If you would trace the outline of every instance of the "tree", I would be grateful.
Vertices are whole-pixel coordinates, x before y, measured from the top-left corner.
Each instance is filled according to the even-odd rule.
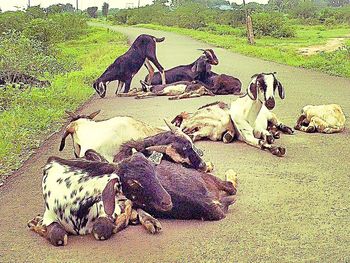
[[[107,17],[109,10],[109,4],[105,2],[104,1],[102,8],[102,15],[106,17]]]
[[[97,18],[97,13],[98,7],[88,7],[86,11],[87,11],[88,15],[93,18]]]

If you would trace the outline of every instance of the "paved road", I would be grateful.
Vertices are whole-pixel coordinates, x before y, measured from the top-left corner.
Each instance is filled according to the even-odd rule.
[[[320,261],[341,262],[350,261],[350,199],[349,192],[350,178],[349,174],[350,138],[348,122],[345,133],[330,135],[297,133],[293,136],[284,136],[277,142],[287,147],[287,157],[279,158],[240,143],[227,145],[211,142],[198,142],[199,147],[204,150],[206,159],[215,162],[217,175],[222,175],[229,167],[237,171],[239,180],[238,203],[231,208],[226,219],[216,222],[162,220],[164,232],[155,236],[148,235],[140,226],[131,227],[105,242],[95,241],[92,236],[80,237],[70,237],[68,247],[56,248],[26,229],[26,221],[43,210],[40,184],[42,173],[41,168],[50,155],[73,157],[70,143],[62,154],[58,152],[60,134],[53,136],[0,189],[0,262],[190,262],[276,261],[280,262]],[[215,47],[221,63],[213,69],[217,72],[228,73],[240,78],[246,87],[252,73],[278,71],[278,77],[285,86],[287,96],[285,101],[278,100],[275,111],[286,124],[293,125],[301,108],[306,104],[338,103],[343,106],[346,113],[350,113],[350,80],[331,76],[313,71],[294,68],[236,54]],[[193,111],[201,105],[218,100],[230,101],[233,97],[206,97],[189,100],[169,101],[164,97],[137,101],[131,98],[115,98],[111,89],[106,99],[95,98],[80,110],[86,114],[102,108],[100,119],[117,115],[130,115],[156,125],[161,125],[163,117],[170,118],[184,110]],[[132,41],[141,32],[166,37],[166,41],[158,45],[158,58],[166,68],[193,61],[201,53],[195,49],[209,46],[192,39],[174,34],[143,29],[119,27],[115,29],[128,35]],[[146,71],[142,71],[136,77],[133,85],[137,85],[139,79],[144,77]]]

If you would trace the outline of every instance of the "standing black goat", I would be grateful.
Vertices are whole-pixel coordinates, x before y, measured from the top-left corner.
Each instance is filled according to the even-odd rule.
[[[153,63],[161,73],[161,80],[164,85],[165,81],[164,68],[160,64],[157,59],[156,54],[156,42],[162,42],[166,38],[157,38],[150,35],[142,34],[136,38],[132,45],[126,53],[116,59],[94,83],[93,87],[102,99],[106,94],[107,83],[112,81],[117,80],[119,81],[117,91],[116,89],[116,94],[120,92],[124,84],[125,85],[124,92],[128,92],[130,88],[131,82],[134,75],[139,71],[143,64],[145,65],[149,72],[149,77],[148,81],[150,81],[153,75],[153,69],[149,61]]]
[[[216,65],[219,63],[217,57],[212,49],[199,49],[203,51],[203,55],[199,57],[196,61],[188,65],[183,65],[175,67],[165,71],[166,81],[168,84],[180,81],[187,81],[200,80],[205,79],[210,72],[211,68],[211,65]],[[149,75],[146,76],[146,80],[153,85],[157,85],[162,84],[161,74],[157,71],[153,76]],[[151,81],[149,81],[151,76]]]

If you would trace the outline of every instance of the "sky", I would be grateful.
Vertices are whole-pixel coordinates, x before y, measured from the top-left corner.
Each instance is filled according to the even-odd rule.
[[[128,5],[134,5],[135,8],[138,4],[138,0],[79,0],[79,9],[85,9],[91,6],[97,6],[101,8],[104,2],[107,2],[110,6],[110,8],[124,8]],[[18,7],[23,8],[27,6],[29,0],[0,0],[0,7],[3,11],[14,10]],[[41,7],[47,7],[50,5],[60,3],[71,3],[74,7],[77,0],[30,0],[32,6],[41,4]],[[151,4],[153,0],[140,0],[141,5]],[[246,3],[254,1],[260,3],[267,3],[269,0],[247,0]],[[241,4],[243,0],[230,0],[230,2],[235,2]]]

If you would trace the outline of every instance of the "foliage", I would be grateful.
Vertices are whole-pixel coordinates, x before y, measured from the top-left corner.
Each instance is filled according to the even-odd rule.
[[[13,77],[23,74],[29,75],[34,77],[38,77],[42,76],[46,73],[53,74],[63,73],[69,71],[73,64],[68,61],[59,60],[53,49],[47,50],[40,41],[28,38],[16,31],[9,31],[0,37],[0,77],[6,79],[6,82],[11,82]]]
[[[260,13],[254,14],[252,18],[253,22],[254,35],[259,36],[269,36],[279,38],[285,38],[292,37],[296,36],[294,31],[291,27],[287,25],[286,21],[283,16],[279,13],[276,12],[272,13]]]
[[[104,1],[102,8],[102,15],[106,17],[107,17],[109,9],[109,4],[105,2]]]
[[[50,5],[47,9],[46,7],[46,12],[49,14],[54,14],[58,13],[71,12],[71,13],[75,11],[75,9],[72,4],[68,3],[66,4],[58,4]]]
[[[92,18],[97,18],[97,13],[98,7],[88,7],[86,10],[87,14]]]
[[[114,32],[109,32],[103,29],[90,29],[87,35],[77,40],[72,40],[58,45],[60,51],[65,56],[73,58],[75,62],[81,65],[81,70],[70,72],[65,75],[53,75],[49,78],[52,84],[50,87],[42,89],[38,88],[29,88],[19,89],[19,85],[5,87],[0,88],[0,128],[0,174],[4,175],[17,168],[24,159],[28,158],[29,154],[34,148],[38,147],[45,137],[62,126],[61,122],[65,110],[73,110],[94,93],[91,84],[96,77],[118,56],[125,52],[127,48],[125,37],[118,33]],[[106,52],[107,48],[111,52]]]

